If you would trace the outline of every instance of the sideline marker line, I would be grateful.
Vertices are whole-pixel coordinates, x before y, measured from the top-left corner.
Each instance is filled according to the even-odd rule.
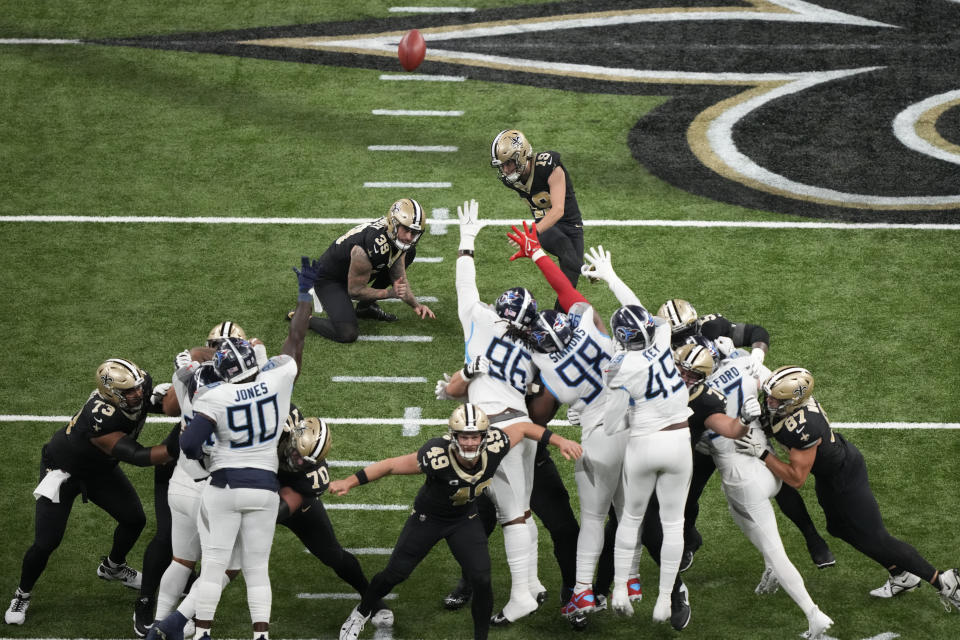
[[[444,82],[462,82],[466,80],[465,76],[438,75],[420,74],[381,74],[379,79],[383,81],[411,81]]]

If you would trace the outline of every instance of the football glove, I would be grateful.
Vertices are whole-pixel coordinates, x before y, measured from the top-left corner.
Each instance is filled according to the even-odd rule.
[[[478,204],[476,200],[465,201],[462,206],[458,206],[457,211],[460,227],[460,240],[459,249],[464,250],[473,251],[474,247],[475,239],[481,229],[481,225],[479,221]]]
[[[490,366],[490,360],[483,356],[479,356],[463,366],[462,374],[465,379],[469,380],[478,374],[484,374],[488,373]]]
[[[297,274],[299,292],[302,294],[308,294],[309,290],[313,287],[316,280],[318,278],[320,269],[319,260],[315,260],[311,262],[310,258],[306,256],[301,256],[301,267],[298,271],[297,267],[293,267],[293,271]]]
[[[154,386],[151,396],[151,404],[156,407],[162,407],[162,402],[165,395],[172,386],[172,383],[162,383]]]
[[[743,425],[748,425],[758,418],[759,418],[762,412],[758,399],[756,397],[750,396],[745,399],[740,409],[740,420]]]
[[[725,357],[729,357],[735,348],[735,346],[731,338],[724,336],[718,336],[714,342],[719,352]]]
[[[610,277],[615,275],[612,265],[610,251],[604,251],[602,246],[591,247],[584,257],[589,264],[584,264],[581,268],[581,274],[593,281],[601,280],[609,282]]]
[[[760,429],[752,429],[744,436],[734,442],[739,453],[756,457],[761,459],[765,458],[768,451],[766,437]]]
[[[189,350],[185,350],[175,355],[175,371],[181,368],[189,365],[192,361],[191,354]]]
[[[578,411],[568,407],[567,414],[567,419],[571,425],[580,425],[581,413]]]
[[[437,400],[457,400],[458,398],[452,395],[447,392],[447,387],[451,379],[449,374],[443,373],[443,379],[438,380],[435,387],[435,396]]]
[[[527,221],[523,221],[523,232],[521,233],[516,226],[512,226],[513,235],[508,232],[507,236],[509,240],[516,244],[517,250],[515,254],[509,258],[511,262],[518,258],[527,257],[535,261],[545,255],[538,238],[538,233],[536,225],[532,222],[528,228]]]

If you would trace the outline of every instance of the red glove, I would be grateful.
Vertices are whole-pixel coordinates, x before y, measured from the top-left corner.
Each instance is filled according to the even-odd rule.
[[[536,225],[532,224],[528,227],[527,222],[523,221],[524,232],[522,233],[514,226],[512,226],[513,234],[507,232],[507,237],[518,246],[518,250],[510,259],[511,262],[518,258],[525,257],[535,260],[544,255],[543,251],[538,238]]]

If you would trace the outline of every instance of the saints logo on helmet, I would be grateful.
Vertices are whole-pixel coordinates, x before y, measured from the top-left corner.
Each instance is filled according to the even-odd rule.
[[[689,343],[681,346],[674,353],[674,359],[681,376],[689,388],[702,381],[713,373],[714,367],[714,358],[707,347],[694,343]]]
[[[664,303],[658,310],[657,315],[670,323],[674,344],[680,344],[685,338],[699,332],[699,325],[697,312],[688,301],[681,299],[671,299]]]
[[[573,337],[573,331],[569,320],[566,314],[551,309],[540,312],[532,326],[531,335],[535,349],[543,353],[553,353],[561,351],[569,344]]]
[[[96,374],[97,389],[100,396],[111,404],[119,408],[126,413],[136,413],[142,406],[144,399],[143,388],[146,381],[146,373],[135,364],[128,360],[116,358],[107,360],[98,367]],[[136,391],[140,390],[139,396]]]
[[[251,380],[260,372],[253,346],[246,340],[231,337],[223,340],[218,350],[214,353],[213,362],[214,369],[221,380],[230,383],[243,383]]]
[[[810,399],[814,386],[814,380],[812,375],[807,369],[796,366],[784,366],[774,370],[763,384],[762,388],[767,397],[767,407],[776,415],[786,415],[804,405]],[[769,406],[771,397],[778,402],[776,407]]]
[[[491,146],[491,166],[497,169],[499,176],[510,185],[518,181],[528,162],[533,156],[532,147],[522,132],[514,129],[501,131],[495,138]],[[509,161],[513,161],[514,165],[508,165]]]
[[[617,310],[611,318],[610,323],[612,334],[623,349],[631,350],[643,350],[653,345],[655,336],[656,326],[653,318],[646,309],[638,305],[628,305]]]
[[[238,325],[230,321],[225,321],[215,326],[208,335],[206,343],[208,347],[218,349],[223,340],[229,337],[245,340],[246,335],[243,329]]]
[[[292,406],[285,423],[278,445],[278,452],[281,464],[287,471],[298,471],[314,467],[325,459],[331,447],[331,434],[328,426],[322,419],[315,417],[304,417],[298,407]]]
[[[424,230],[424,217],[421,205],[415,199],[405,198],[393,203],[386,214],[387,235],[396,248],[402,251],[407,251],[417,244]],[[399,233],[400,226],[408,228],[413,235],[413,239],[407,243],[399,239]]]
[[[485,412],[474,404],[468,403],[459,406],[451,415],[448,421],[448,434],[460,456],[469,461],[475,460],[482,454],[486,447],[487,434],[489,427],[489,420]],[[465,434],[480,434],[480,442],[475,451],[464,451],[458,437]]]

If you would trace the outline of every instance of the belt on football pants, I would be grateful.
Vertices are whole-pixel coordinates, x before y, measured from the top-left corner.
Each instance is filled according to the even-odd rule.
[[[489,424],[494,424],[510,420],[521,417],[525,417],[527,416],[526,412],[514,409],[509,409],[496,414],[488,415]]]

